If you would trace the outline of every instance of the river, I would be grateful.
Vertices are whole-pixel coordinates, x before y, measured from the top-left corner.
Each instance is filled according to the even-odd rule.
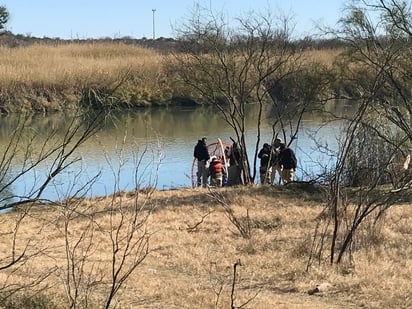
[[[210,108],[175,107],[173,108],[152,108],[113,114],[104,127],[84,145],[79,148],[75,156],[81,159],[55,178],[42,197],[46,199],[59,200],[71,195],[99,196],[113,193],[119,190],[131,190],[137,187],[153,186],[160,190],[190,187],[194,146],[201,137],[206,136],[211,144],[219,138],[226,142],[235,136],[231,128],[222,120],[221,116]],[[333,157],[316,148],[316,143],[328,144],[333,150],[337,148],[336,136],[340,133],[340,125],[336,123],[326,124],[325,117],[318,115],[307,115],[303,121],[298,137],[291,146],[298,158],[297,179],[306,180],[323,171],[326,166],[333,163]],[[44,179],[49,166],[46,162],[14,183],[0,194],[4,195],[24,196],[29,194],[39,180]],[[61,114],[33,116],[30,122],[33,130],[46,136],[48,130],[62,125],[68,118]],[[12,116],[1,118],[0,131],[0,146],[3,150],[8,144],[16,119]],[[249,151],[249,155],[253,155],[254,145],[256,141],[256,115],[251,111],[246,126],[246,138]],[[261,145],[265,142],[270,142],[272,129],[269,123],[263,123]],[[350,110],[350,105],[341,103],[332,107],[337,113],[344,113]],[[14,160],[11,170],[15,174],[21,169],[22,160]],[[91,179],[95,179],[91,186],[85,186]]]

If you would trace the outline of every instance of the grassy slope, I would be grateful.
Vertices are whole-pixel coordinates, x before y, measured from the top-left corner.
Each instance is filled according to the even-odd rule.
[[[111,98],[110,103],[118,107],[135,107],[152,105],[163,105],[171,102],[173,98],[185,96],[186,90],[176,85],[176,79],[167,72],[167,66],[172,60],[170,55],[160,53],[154,50],[136,45],[129,45],[121,43],[96,42],[81,44],[72,43],[66,44],[36,44],[19,47],[13,47],[0,46],[0,52],[2,56],[0,60],[0,113],[5,113],[25,111],[40,111],[44,112],[75,109],[79,102],[83,99],[88,102],[89,89],[98,94],[101,99],[108,94]],[[336,57],[341,52],[340,48],[331,50],[317,50],[304,52],[305,59],[309,61],[316,61],[331,66]]]
[[[332,267],[327,264],[315,264],[309,272],[305,272],[306,264],[317,217],[323,206],[321,199],[315,200],[312,192],[291,189],[287,187],[266,187],[257,186],[249,188],[230,188],[221,190],[239,218],[245,217],[248,209],[253,237],[249,240],[240,237],[237,230],[224,213],[223,208],[210,197],[205,189],[187,189],[172,191],[156,191],[148,203],[157,207],[148,222],[148,229],[152,234],[150,238],[151,253],[131,276],[118,298],[121,308],[229,308],[234,262],[241,261],[237,274],[240,280],[236,285],[236,307],[255,296],[247,308],[407,308],[412,306],[410,295],[410,279],[412,275],[412,242],[410,205],[400,205],[393,207],[376,232],[373,242],[359,243],[359,250],[354,252],[355,264]],[[57,208],[47,210],[31,209],[31,216],[26,218],[19,233],[19,246],[23,246],[30,237],[32,242],[30,252],[37,248],[45,249],[43,253],[28,260],[27,265],[11,276],[19,283],[55,267],[64,269],[64,239],[62,235],[63,210]],[[108,208],[111,204],[128,208],[135,202],[134,195],[124,193],[113,204],[110,198],[99,200],[84,200],[77,210],[91,212],[98,227],[93,236],[93,255],[87,258],[88,264],[103,269],[103,273],[107,272],[110,262],[110,244],[107,232],[110,228]],[[50,287],[47,291],[55,295],[64,295],[61,279],[57,270],[46,280]],[[82,216],[75,216],[70,225],[72,241],[85,229],[86,219]],[[9,233],[18,211],[0,216],[0,234]],[[313,295],[306,293],[318,284],[329,286],[326,290]],[[3,241],[1,251],[5,255],[10,244]],[[0,274],[3,281],[10,271],[4,271]]]

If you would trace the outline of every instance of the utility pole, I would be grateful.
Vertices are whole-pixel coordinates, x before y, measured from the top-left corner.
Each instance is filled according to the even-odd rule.
[[[152,18],[153,26],[152,24],[153,34],[153,41],[155,38],[155,13],[156,9],[152,9],[153,16]]]

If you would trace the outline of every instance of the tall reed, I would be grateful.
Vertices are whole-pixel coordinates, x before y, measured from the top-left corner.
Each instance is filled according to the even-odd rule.
[[[7,104],[12,109],[13,104],[22,105],[28,100],[38,100],[42,97],[50,102],[71,97],[76,100],[82,89],[93,88],[107,88],[118,82],[127,73],[132,80],[134,89],[146,89],[149,93],[159,91],[158,83],[162,74],[161,55],[153,50],[133,45],[128,45],[120,43],[91,43],[87,44],[46,45],[38,44],[27,47],[16,48],[0,47],[1,56],[0,61],[0,106]]]
[[[117,42],[93,42],[82,44],[77,43],[57,44],[48,44],[40,43],[28,46],[15,48],[0,46],[0,109],[0,113],[17,112],[24,110],[38,110],[42,111],[57,110],[65,110],[76,107],[80,101],[84,100],[84,95],[91,90],[103,95],[110,94],[115,100],[110,103],[130,107],[157,104],[163,104],[171,101],[174,96],[185,96],[185,88],[177,88],[166,66],[172,63],[169,56],[159,53],[152,49],[134,45]],[[304,52],[307,61],[316,61],[331,66],[340,50],[313,50]],[[111,93],[112,89],[116,89],[115,93]]]

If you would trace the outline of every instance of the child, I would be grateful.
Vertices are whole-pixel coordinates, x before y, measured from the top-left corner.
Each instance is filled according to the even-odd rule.
[[[211,177],[210,182],[210,186],[222,187],[223,179],[224,173],[225,175],[225,170],[221,162],[216,156],[211,156],[211,161],[209,167],[209,172]]]

